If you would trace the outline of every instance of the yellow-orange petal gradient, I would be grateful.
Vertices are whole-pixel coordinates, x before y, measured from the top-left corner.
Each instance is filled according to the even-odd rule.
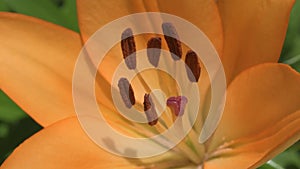
[[[300,109],[300,74],[287,65],[272,63],[258,65],[246,70],[239,75],[235,79],[228,88],[225,109],[222,119],[209,145],[211,151],[220,145],[240,138],[252,136],[260,133],[267,129],[277,125],[281,120],[289,117],[294,112]],[[299,120],[299,115],[295,120]],[[285,121],[287,126],[289,121]],[[294,128],[299,129],[299,125]]]
[[[277,62],[280,56],[287,29],[291,9],[294,3],[294,0],[249,0],[239,1],[241,0],[219,0],[218,5],[223,23],[224,33],[224,47],[223,62],[227,75],[228,83],[233,80],[234,76],[238,75],[242,71],[257,64],[268,62]]]
[[[19,14],[5,13],[0,13],[0,29],[1,33],[0,52],[0,61],[1,65],[0,70],[0,88],[21,107],[27,113],[42,126],[46,126],[50,124],[74,114],[72,99],[72,75],[75,62],[81,47],[80,36],[76,33],[69,30],[41,20]]]
[[[103,150],[88,138],[81,128],[79,123],[76,118],[71,118],[59,122],[47,127],[27,140],[16,149],[3,164],[0,168],[7,169],[12,168],[35,169],[43,168],[46,169],[66,169],[71,168],[82,169],[91,168],[89,169],[104,168],[113,168],[117,167],[126,168],[131,168],[134,166],[128,161],[120,157],[111,154]]]
[[[144,1],[146,5],[145,7],[150,11],[158,11],[171,14],[185,19],[197,26],[200,30],[204,32],[212,42],[221,57],[223,50],[223,31],[222,24],[218,8],[214,0],[190,0],[186,1],[178,0],[156,0],[156,8],[151,8],[151,4],[154,4],[154,2],[145,0]],[[147,7],[150,6],[149,9]]]
[[[294,143],[298,141],[300,137],[300,129],[299,125],[300,121],[300,111],[297,111],[283,118],[278,122],[269,127],[264,129],[262,132],[258,132],[251,136],[234,140],[224,145],[223,150],[217,151],[212,159],[205,163],[204,167],[208,169],[229,168],[246,168],[253,169],[258,167],[274,157],[290,146]]]
[[[133,159],[125,158],[109,153],[98,146],[85,134],[76,118],[68,118],[53,124],[45,128],[21,144],[8,158],[1,167],[3,169],[19,168],[26,169],[38,169],[42,168],[45,169],[85,169],[114,168],[145,168],[146,163],[154,168],[157,164],[161,167],[171,159],[170,152],[156,158],[142,159]],[[99,131],[100,134],[106,131]],[[174,159],[180,161],[178,157]],[[108,144],[114,144],[112,141]],[[172,166],[175,163],[171,163]]]
[[[77,8],[79,25],[82,37],[84,42],[86,42],[91,35],[95,33],[98,29],[112,21],[120,18],[121,17],[131,14],[141,12],[145,12],[145,7],[144,9],[143,1],[139,0],[135,1],[129,0],[113,0],[115,1],[99,0],[96,1],[92,0],[77,0]]]
[[[135,1],[129,0],[119,0],[111,2],[111,1],[100,0],[96,1],[90,0],[77,0],[78,17],[80,29],[84,42],[94,33],[100,28],[106,24],[119,18],[127,15],[136,13],[145,12],[162,12],[171,14],[177,16],[181,17],[191,22],[201,29],[212,41],[219,52],[222,53],[223,43],[223,36],[222,25],[220,17],[217,6],[213,0],[197,0],[183,1],[177,0],[153,1],[139,0]]]

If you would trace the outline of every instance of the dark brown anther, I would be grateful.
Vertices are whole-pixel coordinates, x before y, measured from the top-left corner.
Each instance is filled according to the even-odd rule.
[[[127,108],[131,108],[135,103],[135,98],[133,89],[131,85],[127,79],[125,78],[121,78],[118,83],[118,85],[122,99],[125,104]]]
[[[161,52],[161,38],[159,37],[155,37],[153,38],[152,38],[148,41],[147,46],[147,54],[149,62],[155,67],[159,66],[158,65],[159,60]]]
[[[169,50],[171,53],[172,58],[176,61],[176,60],[180,60],[182,56],[182,51],[181,42],[179,41],[179,37],[175,28],[172,23],[163,23],[162,26],[163,31],[165,40],[166,40]]]
[[[153,125],[157,124],[158,120],[157,112],[156,112],[154,103],[152,101],[150,94],[145,94],[144,97],[144,109],[148,122],[148,124],[151,126],[155,126]]]
[[[191,50],[189,50],[186,55],[185,61],[186,65],[186,69],[188,77],[191,82],[198,82],[199,78],[200,78],[201,70],[201,69],[197,54],[193,51]]]
[[[121,45],[123,56],[123,57],[128,68],[131,69],[131,70],[136,68],[136,47],[133,34],[131,29],[129,28],[122,33],[121,40]]]

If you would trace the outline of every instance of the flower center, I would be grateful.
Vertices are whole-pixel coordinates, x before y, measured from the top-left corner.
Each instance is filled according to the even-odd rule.
[[[187,96],[179,95],[178,86],[173,84],[175,80],[160,73],[158,75],[161,82],[159,82],[162,91],[167,92],[168,99],[164,102],[156,98],[155,95],[151,95],[151,86],[137,70],[136,49],[136,45],[132,30],[128,28],[121,34],[121,46],[123,58],[128,69],[136,71],[137,73],[136,77],[142,85],[144,89],[143,98],[143,102],[141,99],[137,99],[135,91],[137,91],[132,83],[125,77],[120,78],[118,82],[118,86],[121,97],[125,105],[128,109],[135,108],[141,108],[145,114],[148,122],[148,127],[143,127],[143,133],[162,133],[171,128],[175,121],[178,121],[176,131],[178,133],[174,133],[174,137],[179,133],[183,132],[183,128],[182,117],[186,111],[190,111],[186,107],[189,98]],[[202,163],[204,154],[204,146],[198,143],[198,134],[193,128],[184,139],[174,148],[170,150],[180,154],[185,158],[182,158],[182,162],[174,163],[168,163],[172,167],[179,167],[184,164],[184,165],[193,163],[193,164],[198,165]],[[183,53],[182,46],[175,28],[171,23],[163,23],[162,26],[165,41],[174,63],[182,58]],[[198,57],[192,50],[188,50],[185,56],[186,70],[186,75],[191,83],[197,83],[200,77],[201,70]],[[147,43],[147,57],[150,64],[156,68],[159,66],[161,51],[163,45],[161,37],[157,36],[158,37],[151,37]],[[159,107],[163,107],[163,105],[167,105],[169,108],[164,111],[160,116],[158,113]],[[172,70],[177,71],[175,63],[171,68]],[[177,72],[181,75],[182,75],[182,72]]]

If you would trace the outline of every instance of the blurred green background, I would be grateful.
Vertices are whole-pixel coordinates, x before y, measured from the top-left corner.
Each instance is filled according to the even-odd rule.
[[[36,123],[28,116],[12,101],[0,90],[0,165],[14,149],[16,147],[26,139],[36,132],[43,128]],[[77,22],[76,7],[76,0],[0,0],[0,11],[7,11],[20,13],[43,19],[68,28],[78,32],[79,31]],[[295,69],[300,72],[300,1],[298,0],[292,11],[288,30],[285,43],[281,55],[280,62],[291,65]],[[261,167],[259,169],[300,169],[300,141]]]

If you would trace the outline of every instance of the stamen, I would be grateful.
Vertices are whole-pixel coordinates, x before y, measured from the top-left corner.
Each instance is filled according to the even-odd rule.
[[[136,47],[133,34],[131,28],[127,28],[122,34],[121,38],[122,38],[121,42],[121,46],[123,55],[123,57],[128,68],[131,69],[131,70],[136,68]]]
[[[157,67],[158,65],[159,60],[161,51],[160,48],[161,50],[161,38],[159,37],[155,37],[153,38],[152,38],[148,41],[147,46],[147,54],[149,62],[154,66]]]
[[[167,101],[167,107],[168,105],[176,116],[182,116],[184,113],[185,105],[187,104],[188,100],[185,96],[180,96],[176,97],[170,97]]]
[[[150,94],[145,94],[144,97],[144,109],[148,122],[148,123],[150,126],[154,126],[158,121],[158,118],[157,113],[155,109],[155,106],[150,96]]]
[[[181,41],[180,43],[179,38],[179,37],[175,28],[172,23],[163,23],[162,26],[163,31],[164,35],[166,41],[172,57],[175,61],[181,59],[182,55]]]
[[[122,99],[125,104],[127,108],[131,108],[135,103],[135,98],[133,89],[131,85],[127,79],[125,78],[121,78],[118,83],[118,85]]]
[[[198,82],[199,78],[200,78],[201,70],[201,69],[197,54],[194,51],[190,50],[189,50],[186,55],[185,62],[187,67],[186,68],[187,73],[188,77],[191,82]],[[191,70],[192,74],[190,72]]]

